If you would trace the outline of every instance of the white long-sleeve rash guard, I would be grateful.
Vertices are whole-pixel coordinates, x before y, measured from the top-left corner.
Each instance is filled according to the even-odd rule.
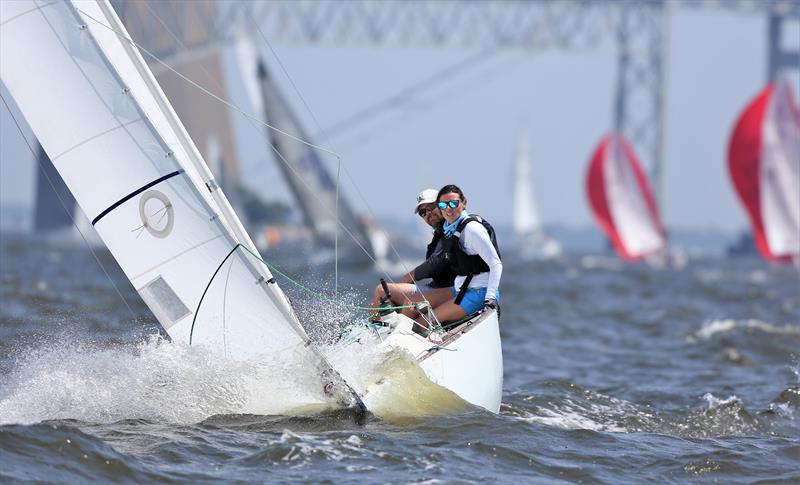
[[[489,268],[488,272],[480,273],[474,276],[469,286],[471,288],[477,288],[486,287],[487,289],[485,298],[489,298],[496,299],[498,286],[502,273],[502,263],[499,256],[492,243],[488,233],[484,226],[480,222],[474,221],[470,221],[464,228],[460,237],[460,243],[462,248],[467,255],[478,255],[485,261]],[[466,277],[464,276],[456,276],[454,283],[454,287],[458,292]]]

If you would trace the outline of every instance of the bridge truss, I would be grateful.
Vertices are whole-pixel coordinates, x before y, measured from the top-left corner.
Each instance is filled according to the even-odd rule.
[[[148,39],[148,47],[157,55],[169,56],[172,39],[165,38],[163,21],[190,49],[203,49],[211,42],[222,43],[233,42],[238,29],[255,21],[270,40],[302,44],[449,47],[485,49],[520,48],[534,51],[550,49],[584,52],[613,42],[617,53],[617,79],[613,101],[614,130],[625,135],[649,167],[657,196],[661,193],[663,155],[664,93],[667,24],[670,12],[676,9],[721,9],[768,17],[769,56],[766,69],[769,80],[785,70],[800,71],[800,49],[782,45],[783,33],[791,22],[800,22],[800,0],[422,0],[413,2],[401,0],[277,0],[253,2],[219,2],[216,9],[196,9],[196,3],[179,0],[151,1],[147,8],[130,8],[138,2],[116,2],[115,7],[125,12],[126,17],[141,16],[126,22],[134,39]],[[159,39],[163,40],[164,48],[159,49]],[[203,35],[198,36],[198,21]],[[192,23],[186,22],[187,15],[192,17]]]

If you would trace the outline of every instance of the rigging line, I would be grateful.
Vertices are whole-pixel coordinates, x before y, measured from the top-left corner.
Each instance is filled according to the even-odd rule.
[[[418,92],[430,89],[462,72],[475,67],[481,63],[476,61],[485,61],[491,59],[496,52],[496,48],[487,48],[446,67],[386,98],[343,119],[336,122],[326,129],[328,136],[352,129],[352,127],[357,126],[391,108],[398,108],[405,104],[405,100],[411,98]]]
[[[224,289],[223,293],[222,312],[222,328],[223,352],[227,357],[227,330],[226,326],[227,318],[227,303],[228,289],[230,277],[233,267],[235,260],[232,260],[227,272],[226,276]]]
[[[329,137],[321,126],[313,111],[305,99],[275,50],[264,34],[259,25],[254,20],[254,24],[262,39],[269,48],[285,75],[308,111],[326,143],[330,146],[332,151],[335,151]],[[397,258],[401,263],[406,273],[410,273],[408,266],[400,256],[397,249],[388,236],[387,232],[379,225],[376,229],[380,230],[384,238],[389,241],[389,245]],[[361,192],[345,166],[344,171],[357,191],[368,212],[373,220],[378,220]],[[339,183],[340,179],[339,172],[342,167],[341,157],[337,155],[337,165],[336,202],[337,206],[336,217],[337,222],[344,227],[338,217]],[[378,268],[377,262],[361,244],[356,241],[357,243]],[[385,269],[381,268],[384,275],[390,281],[394,283],[394,279]],[[337,255],[335,259],[337,276],[338,274],[338,245],[336,251]],[[292,168],[278,152],[274,146],[273,149],[288,166]],[[338,243],[338,232],[337,230],[335,242]],[[334,283],[338,284],[338,276]]]
[[[316,296],[318,300],[335,304],[343,308],[350,308],[366,310],[370,310],[395,309],[414,308],[414,305],[378,307],[365,307],[342,304],[335,300],[323,297],[319,292],[311,289],[296,281],[265,260],[255,253],[244,247],[245,251],[264,264],[272,271],[276,274],[284,278],[289,282],[313,296]]]
[[[182,50],[186,52],[192,52],[189,48],[168,26],[164,21],[150,5],[150,0],[145,0],[143,3],[152,16],[156,19],[163,28],[173,39]],[[221,81],[214,78],[202,62],[198,62],[197,64],[205,76],[208,82],[214,85],[221,93],[225,91]]]
[[[335,298],[338,294],[338,239],[339,233],[338,229],[335,233],[335,250],[334,255],[335,275],[334,284],[335,282],[334,294]],[[339,219],[339,195],[340,179],[341,159],[339,159],[337,164],[336,183],[335,208],[335,216],[338,221]]]
[[[76,6],[76,10],[99,25],[109,30],[123,40],[128,42],[142,51],[168,70],[172,72],[182,79],[214,99],[233,109],[252,122],[256,122],[314,149],[315,148],[335,156],[340,160],[342,159],[338,154],[332,151],[305,141],[256,118],[248,114],[234,104],[225,100],[209,91],[182,74],[167,64],[154,54],[128,37],[117,31],[112,27],[101,22],[85,12]],[[376,266],[378,266],[377,262],[352,233],[337,217],[336,219],[338,223]],[[284,157],[278,152],[276,147],[270,143],[271,147],[286,165],[296,173],[296,172]],[[399,254],[394,246],[390,243],[395,253],[399,258]],[[298,177],[308,188],[308,183],[299,176]],[[391,282],[395,280],[384,271],[384,272]]]
[[[358,195],[372,217],[375,218],[370,205],[359,188],[355,183],[346,167],[345,168],[345,173],[350,179]],[[406,273],[410,273],[407,267],[400,256],[395,246],[390,241],[390,246],[397,258],[402,262],[403,262],[403,266],[406,271]],[[490,76],[494,73],[502,71],[498,69],[494,69],[486,73],[480,74],[477,79],[482,79],[486,76]],[[483,52],[488,53],[494,52],[490,49],[488,49]],[[387,238],[386,232],[382,228],[380,229]],[[415,284],[418,282],[414,279],[412,274],[412,279]],[[510,63],[510,60],[507,60],[506,63]],[[452,91],[450,94],[452,95]]]
[[[294,90],[311,116],[321,133],[327,145],[333,150],[333,147],[330,141],[328,134],[321,129],[321,125],[317,118],[291,76],[273,47],[254,18],[253,17],[253,22],[260,36],[272,53],[281,69],[282,70],[292,86]]]
[[[484,59],[489,59],[496,49],[490,47],[470,56],[455,64],[437,72],[403,91],[386,101],[394,102],[420,89],[429,83],[435,83],[441,80],[450,78],[460,71],[473,65],[475,60]],[[256,28],[264,41],[267,45],[306,108],[320,131],[327,144],[333,148],[326,130],[322,128],[313,112],[286,69],[280,58],[254,19]],[[406,273],[411,275],[412,281],[416,284],[416,279],[400,256],[396,246],[389,240],[388,235],[383,228],[377,227],[387,240],[395,255],[401,263]],[[345,166],[345,172],[373,220],[377,220],[366,199]],[[337,156],[339,163],[337,169],[337,221],[338,219],[338,200],[339,178],[338,170],[341,166],[341,158]],[[362,110],[344,121],[351,120],[366,113]],[[383,274],[391,281],[395,281],[384,269]],[[427,302],[427,298],[423,295],[423,300]],[[338,256],[335,261],[338,263]],[[338,283],[338,277],[335,281]]]
[[[323,207],[331,214],[331,210],[330,207],[326,207],[321,199],[311,188],[307,181],[299,175],[292,165],[288,162],[273,144],[269,142],[269,145],[275,153],[288,168],[290,169],[312,194],[321,205]],[[367,256],[371,260],[373,264],[378,265],[378,263],[365,247],[360,243],[358,239],[342,221],[336,218],[337,223],[351,238],[355,243]]]
[[[488,66],[484,71],[478,72],[453,83],[452,87],[436,96],[436,104],[440,105],[449,102],[454,98],[472,89],[479,82],[485,82],[500,73],[507,74],[521,65],[515,57],[507,57],[492,65]],[[379,136],[383,136],[387,129],[376,123],[359,131],[355,132],[350,136],[345,135],[344,139],[349,141],[344,146],[361,148],[369,142],[374,142]],[[411,110],[407,110],[403,113],[398,113],[383,124],[391,126],[408,119],[415,115]],[[426,106],[430,109],[435,105],[429,102]]]
[[[21,127],[9,106],[4,96],[0,92],[0,98],[11,116],[19,132],[33,156],[51,188],[56,195],[60,204],[69,217],[75,229],[81,237],[84,243],[105,275],[107,277],[115,291],[121,299],[128,310],[135,321],[139,317],[133,310],[107,271],[96,253],[75,221],[74,216],[67,208],[61,196],[56,189],[54,184],[44,167],[38,155],[31,146]]]
[[[274,57],[308,112],[319,129],[320,124],[315,114],[297,86],[275,50],[254,18],[252,20],[261,38],[271,51]],[[335,196],[335,217],[338,222],[340,219],[339,207],[340,191],[340,174],[342,165],[342,161],[341,157],[337,155],[336,191]],[[334,296],[338,295],[338,268],[339,264],[338,249],[339,230],[336,230],[334,236]],[[334,151],[329,138],[323,131],[323,138],[326,144]],[[384,271],[385,275],[391,279],[390,275]],[[373,263],[377,264],[374,260]]]
[[[342,159],[338,154],[332,151],[305,141],[268,124],[246,113],[236,105],[225,100],[215,95],[204,88],[187,77],[183,75],[167,64],[158,57],[131,39],[112,28],[112,27],[101,22],[77,7],[76,10],[99,25],[109,30],[121,39],[130,43],[138,48],[167,69],[196,88],[234,110],[238,112],[248,120],[252,126],[253,121],[268,127],[310,147],[315,148],[335,156],[340,160]],[[353,240],[377,267],[377,262],[344,224],[337,217],[336,221],[348,234]],[[271,147],[286,165],[296,174],[296,172],[293,168],[270,142]],[[299,176],[298,177],[308,188],[308,183]],[[262,132],[261,137],[267,137]],[[393,281],[391,277],[387,274],[386,276]]]
[[[190,329],[189,338],[189,345],[192,345],[193,332],[199,311],[206,294],[219,271],[232,254],[240,247],[247,249],[243,244],[237,242],[215,270],[204,290],[199,300],[195,311]]]
[[[244,115],[250,126],[257,131],[257,132],[268,144],[285,165],[295,174],[298,179],[302,181],[312,194],[316,197],[318,202],[322,203],[321,199],[317,196],[315,192],[311,190],[309,184],[301,177],[290,163],[284,158],[273,144],[269,140],[268,136],[255,126],[254,122],[254,118]],[[350,230],[339,220],[338,213],[334,215],[337,222],[361,249],[371,260],[373,264],[377,265],[377,262],[369,253]],[[140,47],[144,51],[150,56],[164,66],[192,84],[198,87],[203,91],[227,105],[231,105],[198,86],[190,80],[176,71],[157,57],[144,49]],[[158,16],[154,11],[150,11],[157,18],[162,25],[173,37],[180,44],[185,48],[187,47],[179,39]],[[342,158],[334,152],[315,145],[310,143],[304,142],[298,138],[292,137],[313,148],[318,148],[337,157],[340,162]],[[116,32],[115,34],[129,41],[138,47],[138,44]],[[105,25],[91,17],[90,18],[96,22],[113,31],[110,26]],[[261,125],[271,126],[256,119]],[[237,110],[242,114],[244,114],[242,110]],[[391,280],[390,276],[387,274],[385,275]],[[209,77],[211,75],[206,72]],[[323,208],[326,205],[322,204]]]
[[[306,141],[300,138],[269,124],[246,112],[235,104],[226,100],[221,97],[214,94],[178,71],[163,61],[157,56],[127,36],[119,32],[112,27],[101,22],[78,7],[75,7],[78,12],[99,25],[109,30],[124,41],[128,42],[146,54],[162,66],[205,94],[216,100],[245,117],[268,128],[307,146],[318,149],[335,156],[339,157],[338,154],[322,147]]]

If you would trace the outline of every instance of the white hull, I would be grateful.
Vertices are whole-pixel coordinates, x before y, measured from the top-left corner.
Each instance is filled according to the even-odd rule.
[[[402,315],[395,313],[382,317],[382,322],[386,325],[379,330],[382,346],[403,349],[412,355],[431,381],[453,392],[466,401],[495,413],[499,412],[502,394],[503,376],[503,362],[498,320],[496,311],[488,311],[448,332],[442,343],[438,345],[411,331],[411,320]]]

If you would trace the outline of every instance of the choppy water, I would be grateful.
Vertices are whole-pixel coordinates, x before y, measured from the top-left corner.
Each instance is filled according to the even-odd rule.
[[[368,418],[364,423],[347,414],[327,413],[295,417],[242,414],[252,400],[268,401],[295,388],[290,369],[253,369],[219,361],[201,351],[159,341],[155,322],[107,254],[99,256],[134,313],[128,310],[88,251],[80,247],[53,249],[34,240],[6,234],[0,237],[0,481],[240,481],[364,481],[373,482],[462,481],[588,482],[701,481],[727,483],[763,481],[779,483],[800,481],[800,278],[796,269],[770,266],[756,260],[700,260],[680,270],[655,270],[597,258],[573,257],[561,263],[506,265],[502,284],[504,313],[501,321],[505,366],[503,405],[499,415],[454,404],[413,379],[415,389],[396,390],[387,398],[427,414],[439,404],[450,412],[417,419]],[[304,319],[315,323],[311,333],[320,339],[352,315],[336,315],[335,322],[318,314],[319,306],[298,292],[291,295]],[[365,298],[378,275],[353,271],[342,274],[353,304]],[[326,280],[303,266],[286,262],[283,268],[312,284]]]

